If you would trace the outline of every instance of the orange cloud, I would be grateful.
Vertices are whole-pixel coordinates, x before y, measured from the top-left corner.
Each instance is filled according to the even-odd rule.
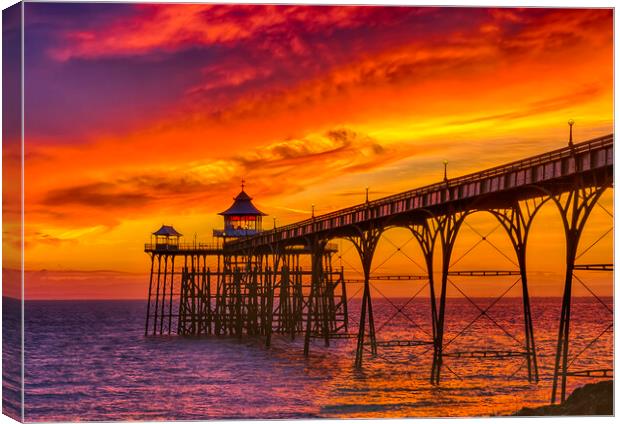
[[[401,149],[385,147],[372,138],[344,128],[330,130],[323,134],[311,134],[302,139],[283,140],[214,162],[199,162],[189,167],[175,169],[167,175],[160,173],[139,173],[123,175],[101,181],[77,184],[71,183],[56,187],[48,186],[36,209],[31,210],[30,215],[78,226],[103,224],[115,225],[120,221],[119,217],[137,217],[154,209],[162,213],[176,209],[179,204],[192,203],[215,204],[222,208],[227,201],[221,192],[235,192],[241,174],[252,181],[256,194],[264,198],[269,198],[296,191],[319,180],[322,175],[316,173],[317,167],[335,176],[372,169],[401,158],[404,153]],[[47,242],[55,241],[56,237],[47,236],[39,240]]]

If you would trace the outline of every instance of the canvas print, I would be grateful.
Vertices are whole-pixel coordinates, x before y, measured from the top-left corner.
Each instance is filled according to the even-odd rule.
[[[613,8],[535,8],[360,5],[24,2],[7,7],[2,13],[3,73],[3,221],[2,412],[15,420],[29,422],[458,417],[613,415],[613,162]]]

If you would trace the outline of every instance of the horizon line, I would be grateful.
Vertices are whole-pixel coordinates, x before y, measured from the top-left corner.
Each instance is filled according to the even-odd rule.
[[[23,299],[26,302],[51,301],[65,302],[72,301],[147,301],[147,298],[33,298],[29,299]],[[562,298],[562,295],[556,295],[552,296],[530,296],[529,299],[558,299]],[[473,299],[496,299],[496,296],[469,296]],[[573,299],[591,299],[595,300],[594,296],[585,295],[583,296],[573,296]],[[22,299],[7,295],[3,295],[2,300],[8,299],[10,300],[21,301]],[[388,296],[387,299],[410,299],[410,296]],[[447,296],[447,299],[461,299],[466,300],[463,296]],[[598,298],[614,298],[613,294],[609,295],[599,295]],[[504,298],[513,299],[521,299],[521,296],[504,296]],[[362,296],[349,298],[348,300],[355,299],[362,299]],[[430,299],[430,297],[423,297],[421,296],[416,299]],[[379,298],[380,301],[383,298]]]

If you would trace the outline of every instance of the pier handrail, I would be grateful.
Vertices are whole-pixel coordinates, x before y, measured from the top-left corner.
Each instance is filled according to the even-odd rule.
[[[168,243],[170,244],[162,243],[145,243],[144,248],[145,251],[155,251],[153,250],[162,251],[182,251],[205,250],[222,250],[222,243],[191,243],[180,243],[176,244]]]

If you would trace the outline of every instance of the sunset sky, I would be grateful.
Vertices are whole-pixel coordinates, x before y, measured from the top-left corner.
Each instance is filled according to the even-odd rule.
[[[25,252],[26,298],[145,298],[149,262],[142,245],[162,223],[172,224],[190,240],[211,241],[211,230],[222,226],[218,213],[229,206],[244,177],[257,206],[268,214],[264,226],[271,229],[274,215],[280,225],[307,218],[314,203],[319,214],[364,201],[364,187],[369,186],[372,199],[438,181],[443,177],[443,159],[449,160],[449,176],[457,176],[566,145],[569,118],[576,119],[575,137],[579,141],[613,132],[613,15],[611,10],[271,6],[26,3],[25,10]],[[549,204],[535,223],[529,255],[533,295],[560,294],[563,265],[563,233],[556,213]],[[394,244],[406,243],[406,237],[396,229],[381,245],[375,263],[387,262],[377,273],[421,273],[420,269],[399,254],[390,259]],[[583,243],[584,248],[606,232],[614,222],[602,208],[596,208]],[[583,257],[586,262],[612,262],[612,232]],[[485,242],[462,268],[483,268],[496,251]],[[481,239],[467,226],[457,244],[456,258]],[[611,275],[586,276],[600,294],[611,294]],[[471,218],[471,226],[482,233],[497,226],[490,218]],[[497,229],[491,241],[503,247],[508,239]],[[612,212],[611,192],[601,203]],[[512,268],[497,255],[497,268]],[[411,242],[411,257],[422,262]],[[482,283],[469,283],[475,293]]]

